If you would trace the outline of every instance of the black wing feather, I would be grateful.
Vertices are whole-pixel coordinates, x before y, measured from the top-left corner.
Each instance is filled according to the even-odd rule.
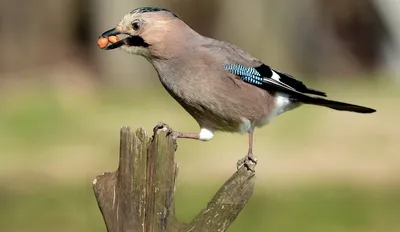
[[[291,87],[295,90],[299,92],[307,94],[311,94],[325,97],[328,96],[324,92],[316,90],[309,88],[304,84],[300,81],[297,80],[292,76],[288,74],[272,69],[268,66],[264,64],[260,66],[255,68],[261,75],[267,78],[272,78],[273,74],[273,71],[278,74],[280,79],[279,81],[286,85]]]
[[[320,91],[310,89],[301,82],[289,75],[272,69],[265,65],[262,65],[256,68],[252,67],[248,67],[238,64],[227,64],[223,67],[233,74],[239,76],[241,80],[258,87],[268,91],[276,91],[288,94],[290,99],[293,101],[299,101],[303,103],[323,106],[338,110],[348,111],[362,113],[372,113],[376,110],[370,108],[342,102],[334,101],[318,97],[307,96],[306,93],[318,95],[322,96],[326,96],[326,94]]]

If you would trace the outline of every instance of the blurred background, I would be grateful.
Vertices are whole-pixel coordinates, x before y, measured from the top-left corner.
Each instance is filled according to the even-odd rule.
[[[255,195],[228,231],[266,231],[389,232],[400,231],[400,126],[397,122],[400,111],[400,52],[400,0],[251,0],[247,1],[229,0],[120,0],[116,1],[96,0],[44,0],[38,1],[16,0],[0,0],[0,178],[0,231],[16,232],[23,231],[41,232],[54,231],[106,231],[92,191],[92,181],[96,175],[116,169],[119,145],[119,128],[125,124],[134,128],[143,127],[149,131],[160,121],[167,122],[174,130],[198,132],[198,125],[162,88],[151,65],[142,58],[126,54],[122,50],[104,51],[97,48],[97,36],[113,26],[130,10],[143,6],[161,6],[172,10],[192,27],[204,35],[236,44],[275,68],[292,74],[312,87],[326,91],[331,98],[368,106],[377,109],[377,114],[362,115],[306,106],[280,116],[269,125],[255,132],[255,153],[259,159]],[[189,221],[206,205],[218,188],[235,170],[237,160],[245,155],[247,150],[247,136],[219,133],[208,143],[181,140],[175,157],[180,166],[176,196],[176,209],[180,220]]]

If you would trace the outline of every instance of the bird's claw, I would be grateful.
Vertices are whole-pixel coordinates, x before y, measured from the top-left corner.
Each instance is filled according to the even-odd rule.
[[[258,161],[256,157],[250,152],[245,156],[245,157],[239,160],[238,159],[237,165],[237,169],[239,169],[243,166],[248,170],[252,172],[255,172],[255,167]]]
[[[158,130],[169,131],[171,130],[167,124],[162,122],[159,122],[153,129],[153,133],[155,134]]]
[[[162,122],[159,122],[154,128],[153,130],[154,134],[158,133],[156,132],[160,130],[167,132],[166,133],[167,138],[168,136],[172,138],[174,145],[175,152],[177,149],[177,143],[176,141],[179,135],[179,132],[176,132],[171,129],[168,125]]]
[[[179,132],[176,132],[169,128],[169,129],[166,136],[170,136],[173,141],[175,151],[176,151],[178,147],[177,143],[177,139],[179,135]]]
[[[179,136],[179,132],[174,131],[171,129],[167,132],[167,136],[170,136],[175,142]]]

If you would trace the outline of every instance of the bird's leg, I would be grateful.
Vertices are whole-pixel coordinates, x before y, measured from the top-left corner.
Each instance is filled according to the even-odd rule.
[[[170,130],[169,135],[170,133],[175,141],[178,138],[192,139],[204,141],[207,141],[212,139],[214,134],[212,130],[204,129],[206,128],[201,128],[200,133],[186,133],[174,131]]]
[[[248,170],[255,171],[254,169],[254,165],[257,164],[257,159],[253,154],[252,149],[253,151],[253,131],[249,132],[249,147],[247,155],[242,159],[237,162],[237,167],[238,169],[242,167],[244,165]]]
[[[253,132],[250,132],[249,135],[249,145],[248,154],[246,156],[249,160],[255,163],[257,163],[257,159],[253,154]]]
[[[199,140],[200,138],[200,134],[196,133],[187,133],[177,132],[173,132],[175,133],[174,137],[179,138],[194,139]]]
[[[211,140],[213,136],[214,135],[212,131],[207,129],[202,128],[200,131],[200,133],[188,133],[178,132],[171,130],[170,129],[167,135],[171,136],[175,143],[175,150],[177,149],[177,145],[176,140],[179,138],[191,139],[205,141]]]
[[[175,140],[178,138],[183,138],[196,139],[200,139],[200,134],[198,133],[185,133],[173,131],[172,129],[168,127],[168,125],[162,122],[161,122],[157,124],[153,130],[154,134],[157,130],[165,130],[169,131],[167,133],[168,136],[173,136],[171,137]]]
[[[174,131],[166,124],[162,122],[160,122],[154,127],[153,131],[154,135],[158,130],[162,130],[167,132],[167,136],[171,137],[174,143],[175,150],[177,149],[177,145],[176,140],[179,138],[183,138],[199,140],[204,140],[202,141],[210,140],[213,136],[213,132],[209,130],[205,129],[201,129],[200,133],[185,133]]]

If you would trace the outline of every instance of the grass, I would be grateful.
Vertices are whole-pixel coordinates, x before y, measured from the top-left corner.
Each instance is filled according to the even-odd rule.
[[[397,218],[400,213],[400,188],[391,188],[391,189],[367,191],[349,186],[339,186],[323,184],[298,188],[270,189],[258,189],[246,207],[228,231],[232,232],[249,231],[283,231],[313,232],[326,231],[335,232],[358,231],[369,232],[378,231],[385,232],[400,231],[400,225]],[[85,186],[67,186],[45,185],[43,186],[35,186],[31,189],[21,192],[0,191],[0,197],[1,213],[0,222],[3,231],[28,231],[32,232],[63,231],[105,231],[104,224],[89,185]],[[214,183],[206,185],[181,185],[177,188],[176,203],[177,217],[183,221],[190,221],[205,205],[218,188]]]
[[[396,122],[400,109],[395,107],[400,96],[399,86],[382,83],[367,83],[361,87],[358,83],[348,83],[339,86],[332,83],[325,86],[313,86],[334,94],[332,98],[377,107],[378,113],[368,116],[344,113],[313,107],[304,107],[283,115],[265,128],[256,131],[254,150],[260,161],[257,167],[257,178],[256,193],[229,231],[269,231],[386,232],[399,231],[400,199],[398,141],[400,129]],[[121,88],[99,88],[89,94],[84,91],[60,91],[44,86],[31,86],[22,90],[0,91],[0,216],[0,228],[4,231],[14,232],[25,231],[106,231],[91,189],[91,181],[96,174],[116,169],[119,134],[118,127],[129,124],[132,128],[142,126],[149,131],[161,119],[180,131],[197,131],[198,127],[191,117],[160,88],[148,90]],[[189,221],[200,211],[222,183],[235,169],[235,163],[247,150],[246,138],[239,135],[217,133],[212,141],[205,143],[194,141],[181,141],[176,155],[180,168],[176,198],[177,213],[180,220]],[[375,94],[375,98],[367,97],[372,90]]]

